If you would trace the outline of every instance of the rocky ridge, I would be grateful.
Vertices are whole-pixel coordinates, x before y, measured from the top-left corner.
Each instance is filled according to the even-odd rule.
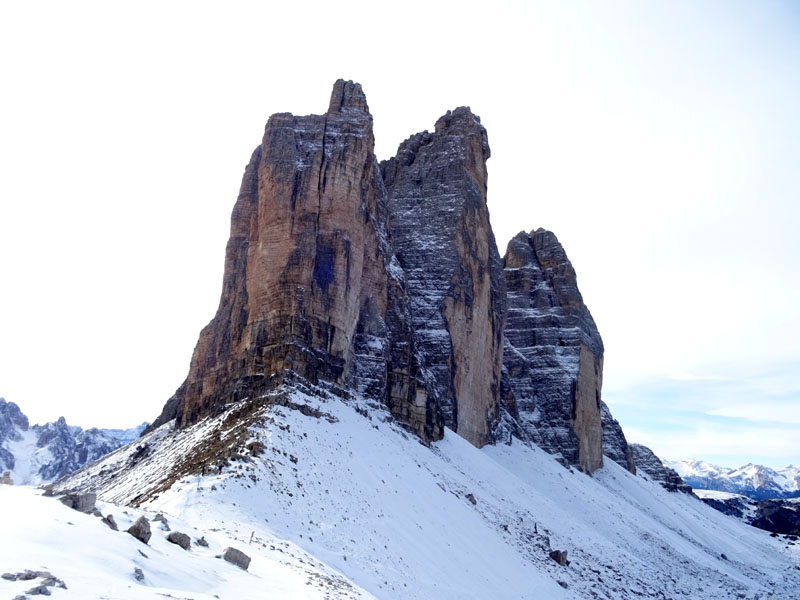
[[[300,117],[281,112],[269,118],[261,144],[251,155],[233,211],[220,304],[216,316],[200,334],[186,380],[167,403],[150,430],[174,419],[178,427],[189,426],[237,401],[258,398],[284,385],[321,386],[344,398],[353,392],[378,401],[425,442],[441,439],[446,425],[476,446],[517,437],[541,447],[590,474],[602,465],[604,452],[631,471],[635,469],[623,433],[601,401],[603,344],[578,290],[574,271],[555,235],[542,229],[515,237],[501,260],[488,216],[486,162],[490,155],[486,130],[468,107],[456,108],[437,120],[434,131],[415,134],[401,144],[396,156],[379,164],[374,154],[372,119],[361,85],[340,79],[334,86],[327,113]]]
[[[692,487],[686,484],[681,478],[676,471],[664,465],[660,459],[647,447],[639,444],[630,444],[629,447],[635,462],[636,468],[645,473],[660,484],[669,491],[693,494]]]
[[[122,430],[92,428],[85,430],[80,427],[68,425],[63,416],[54,422],[33,426],[16,403],[0,398],[0,473],[8,471],[13,482],[17,484],[40,484],[54,481],[136,439],[145,427],[146,423],[134,428]]]

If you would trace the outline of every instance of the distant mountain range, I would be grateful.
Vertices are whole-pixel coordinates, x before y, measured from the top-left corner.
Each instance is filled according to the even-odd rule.
[[[687,460],[673,461],[661,459],[663,463],[677,472],[686,483],[695,489],[720,491],[745,496],[754,500],[790,498],[800,497],[800,466],[790,465],[784,468],[776,469],[750,463],[735,469],[722,467],[700,460]]]
[[[53,481],[99,458],[136,439],[148,423],[126,430],[93,428],[85,430],[80,427],[68,425],[63,416],[54,422],[31,426],[27,417],[16,404],[0,397],[0,474],[7,470],[15,484],[38,485]]]

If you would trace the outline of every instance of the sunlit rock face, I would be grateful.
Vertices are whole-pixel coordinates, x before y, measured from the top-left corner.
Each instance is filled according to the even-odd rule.
[[[227,403],[251,397],[292,378],[358,389],[384,401],[398,418],[406,422],[425,439],[436,439],[442,435],[441,418],[422,381],[427,375],[419,369],[410,324],[404,277],[388,242],[386,228],[386,193],[375,156],[372,118],[359,84],[337,80],[326,114],[299,117],[283,112],[269,118],[261,146],[254,152],[244,174],[239,196],[233,210],[220,305],[215,317],[200,334],[186,381],[170,400],[154,426],[176,417],[179,427],[220,411]]]
[[[505,293],[502,265],[489,220],[486,161],[490,154],[486,130],[469,108],[461,107],[438,119],[434,132],[420,132],[401,144],[395,157],[381,164],[388,195],[389,227],[395,251],[406,276],[413,324],[423,365],[435,377],[435,390],[446,424],[475,445],[480,446],[490,441],[491,428],[498,415]]]

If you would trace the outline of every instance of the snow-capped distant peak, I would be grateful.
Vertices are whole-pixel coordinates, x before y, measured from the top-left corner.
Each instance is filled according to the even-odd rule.
[[[744,495],[756,500],[800,496],[800,469],[791,465],[785,468],[777,469],[750,463],[734,469],[723,467],[699,460],[688,459],[675,461],[661,459],[663,463],[678,472],[684,481],[696,489],[714,490]]]
[[[69,426],[63,416],[54,422],[30,426],[28,419],[16,404],[0,398],[0,473],[9,471],[12,481],[18,484],[37,485],[53,481],[75,470],[136,439],[147,424],[124,430],[95,428],[83,430],[80,426]]]

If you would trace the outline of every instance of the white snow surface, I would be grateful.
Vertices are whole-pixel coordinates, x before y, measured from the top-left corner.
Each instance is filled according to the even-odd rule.
[[[291,400],[322,411],[318,418],[287,407],[263,406],[249,437],[265,444],[265,452],[230,462],[219,474],[186,476],[158,494],[169,465],[223,426],[226,414],[173,433],[169,424],[62,481],[61,486],[95,488],[102,499],[125,505],[149,497],[136,509],[105,505],[101,510],[132,519],[141,511],[165,513],[172,527],[215,540],[208,552],[194,547],[187,553],[164,541],[162,532],[154,531],[156,558],[136,558],[138,549],[149,550],[127,534],[111,532],[97,519],[69,511],[48,499],[39,499],[24,511],[43,533],[31,537],[23,525],[4,535],[0,562],[14,569],[47,567],[65,582],[107,578],[105,588],[119,595],[55,590],[63,598],[149,598],[150,589],[132,579],[133,565],[141,563],[150,584],[183,598],[268,598],[270,586],[297,586],[275,597],[318,597],[293,594],[316,593],[309,572],[319,572],[328,585],[325,598],[364,597],[408,599],[710,598],[796,598],[800,579],[800,546],[787,546],[685,494],[667,492],[657,484],[630,474],[610,460],[593,477],[562,467],[547,452],[518,442],[478,449],[448,430],[443,440],[427,447],[394,423],[386,411],[373,403],[305,395],[294,391]],[[232,570],[212,555],[230,543],[257,557],[249,574]],[[62,521],[68,520],[103,536],[102,547],[81,541]],[[568,550],[569,566],[561,566],[548,557],[549,549]],[[59,552],[77,556],[75,572],[55,559]],[[143,442],[151,447],[149,455],[135,463],[130,457]],[[0,508],[8,515],[7,499],[26,492],[0,492]],[[290,573],[296,566],[307,570],[298,580]],[[55,517],[60,531],[47,534]],[[272,563],[291,556],[294,564]]]

